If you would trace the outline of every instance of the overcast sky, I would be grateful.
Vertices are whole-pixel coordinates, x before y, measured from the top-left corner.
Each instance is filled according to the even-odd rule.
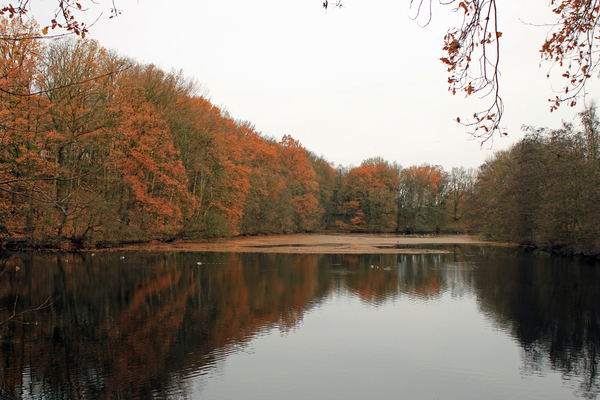
[[[142,63],[153,63],[167,71],[180,69],[203,85],[212,103],[227,110],[234,118],[251,122],[260,133],[279,139],[288,133],[307,148],[337,165],[358,165],[365,159],[378,156],[406,167],[421,163],[438,164],[449,170],[454,166],[477,167],[495,150],[502,149],[522,138],[521,125],[559,127],[562,120],[572,121],[583,105],[572,108],[564,106],[550,114],[547,98],[554,97],[553,84],[545,76],[552,65],[540,63],[540,48],[550,28],[541,24],[554,22],[548,1],[503,0],[499,2],[499,28],[503,33],[501,40],[501,92],[506,106],[502,125],[509,135],[483,144],[470,138],[464,127],[456,123],[456,117],[466,118],[488,106],[488,101],[448,93],[446,68],[441,62],[444,33],[459,22],[460,15],[447,6],[434,5],[432,22],[424,28],[410,18],[409,0],[345,0],[343,9],[323,10],[321,0],[231,0],[227,1],[185,0],[170,2],[154,0],[114,0],[122,13],[118,18],[108,19],[105,13],[91,29],[89,36],[106,48],[113,49]],[[35,0],[31,9],[38,11],[54,5],[52,0]],[[94,20],[103,5],[88,10],[86,20]],[[591,101],[599,86],[596,82],[589,90]],[[33,13],[43,26],[43,13]],[[559,81],[554,81],[555,88],[560,89]]]

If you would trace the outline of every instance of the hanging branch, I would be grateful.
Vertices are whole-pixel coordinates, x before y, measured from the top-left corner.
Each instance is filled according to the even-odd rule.
[[[63,29],[69,34],[74,34],[84,38],[88,32],[89,27],[93,25],[88,24],[75,17],[76,13],[88,11],[88,8],[85,7],[86,2],[90,2],[94,5],[99,4],[92,0],[57,0],[57,7],[55,10],[54,15],[49,24],[42,29],[42,33],[46,35],[50,29]],[[23,17],[28,13],[30,6],[30,0],[19,0],[18,2],[9,4],[0,9],[0,15],[4,15],[11,19],[15,17]],[[110,14],[109,18],[113,18],[120,15],[121,11],[117,9],[114,0],[111,0]]]
[[[506,136],[500,125],[504,110],[503,102],[500,94],[499,75],[500,48],[499,41],[502,35],[498,28],[496,0],[453,0],[439,4],[446,5],[458,4],[454,11],[463,12],[463,21],[460,26],[450,29],[444,38],[444,56],[440,60],[447,66],[449,90],[452,94],[463,93],[467,96],[477,94],[482,98],[491,98],[491,103],[489,107],[473,114],[472,118],[461,120],[460,116],[456,120],[467,128],[474,137],[484,142],[490,139],[496,131]],[[423,14],[426,0],[411,0],[411,8],[416,8],[416,18]],[[424,26],[430,23],[432,16],[432,0],[428,0],[429,2],[427,21]]]
[[[560,1],[552,0],[551,6],[556,6],[552,11],[559,17],[558,29],[547,38],[540,51],[542,60],[548,61],[564,69],[562,76],[568,81],[553,99],[548,99],[551,104],[550,111],[555,111],[563,102],[572,107],[576,105],[578,99],[586,96],[585,87],[586,83],[593,75],[599,73],[600,59],[598,55],[598,45],[596,41],[600,36],[598,25],[600,17],[600,0],[566,0]]]
[[[490,139],[497,131],[502,135],[506,135],[500,124],[504,113],[504,106],[500,91],[499,78],[500,49],[499,40],[502,36],[498,26],[496,0],[438,0],[439,4],[446,6],[455,5],[454,12],[463,12],[463,20],[460,26],[449,29],[444,38],[444,56],[439,59],[446,65],[449,76],[448,80],[449,90],[454,94],[463,93],[468,97],[476,94],[483,98],[490,99],[489,107],[481,111],[475,112],[471,118],[462,119],[459,117],[455,120],[465,126],[473,137],[484,142]],[[434,0],[410,0],[410,9],[415,10],[415,16],[410,19],[417,20],[424,17],[425,22],[419,25],[424,28],[431,22],[433,15],[432,8]]]

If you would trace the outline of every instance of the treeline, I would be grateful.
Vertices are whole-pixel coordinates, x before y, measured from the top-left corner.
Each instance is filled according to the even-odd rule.
[[[199,237],[312,230],[319,226],[328,194],[321,183],[334,178],[335,172],[328,162],[307,152],[297,141],[286,135],[280,142],[261,136],[250,124],[234,120],[202,96],[200,86],[176,72],[167,73],[152,65],[142,65],[99,46],[97,42],[72,38],[47,42],[36,39],[37,30],[34,24],[23,25],[14,19],[1,21],[0,95],[0,229],[4,236],[25,236],[38,243],[68,240],[75,243],[146,239],[150,238]]]
[[[599,122],[595,105],[591,105],[580,114],[581,126],[578,130],[573,124],[565,124],[562,129],[553,130],[528,127],[525,138],[508,150],[499,152],[480,167],[471,204],[473,226],[483,235],[491,239],[530,245],[559,253],[593,255],[600,255],[600,195]]]
[[[365,161],[358,167],[346,169],[338,167],[338,182],[334,195],[334,205],[333,225],[339,229],[356,232],[401,232],[405,233],[442,232],[466,232],[469,228],[469,200],[472,196],[476,173],[473,169],[454,168],[448,173],[441,166],[424,165],[403,168],[395,163],[391,164],[380,158],[373,158]]]
[[[340,228],[353,231],[450,232],[466,232],[479,235],[491,240],[521,244],[565,254],[600,255],[600,124],[595,105],[591,104],[580,115],[580,125],[568,124],[557,130],[528,127],[524,138],[507,150],[497,152],[476,171],[457,167],[446,173],[440,166],[421,165],[404,169],[380,159],[367,160],[360,167],[341,172],[340,188],[336,198],[338,213],[336,223]]]
[[[234,235],[300,232],[328,229],[363,232],[416,231],[440,230],[445,227],[443,205],[452,203],[444,197],[450,187],[449,176],[439,167],[426,166],[404,169],[380,159],[367,160],[357,168],[334,168],[328,161],[308,151],[289,135],[279,141],[263,136],[249,123],[235,120],[202,96],[202,88],[179,72],[165,72],[153,65],[144,65],[105,49],[94,41],[71,38],[46,42],[37,39],[37,27],[32,23],[23,25],[14,19],[1,21],[0,96],[0,233],[5,238],[26,237],[36,245],[52,245],[67,241],[78,244],[159,239],[211,237]],[[458,221],[463,210],[462,200],[458,194],[454,203],[454,220]]]
[[[477,170],[424,165],[405,168],[377,157],[366,160],[357,167],[335,167],[323,157],[313,154],[288,135],[279,141],[259,134],[250,123],[234,119],[203,96],[202,87],[179,72],[165,72],[153,65],[141,64],[99,46],[98,42],[73,38],[46,42],[38,38],[36,24],[4,19],[0,21],[0,201],[0,239],[24,238],[35,246],[70,242],[76,245],[157,239],[194,238],[335,230],[349,232],[444,233],[455,232],[479,234],[491,239],[526,244],[569,253],[600,254],[599,222],[598,123],[593,106],[582,113],[582,132],[570,124],[557,131],[530,128],[527,137],[509,150],[497,153]]]

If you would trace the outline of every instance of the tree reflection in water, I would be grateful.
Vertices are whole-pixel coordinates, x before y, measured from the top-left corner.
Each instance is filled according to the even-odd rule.
[[[565,378],[577,377],[580,382],[578,394],[585,398],[596,398],[600,390],[598,375],[600,340],[600,267],[590,262],[541,255],[535,256],[496,248],[486,259],[485,268],[477,268],[475,275],[475,282],[482,311],[489,315],[518,341],[522,349],[523,373],[528,374],[542,373],[548,370],[560,371]]]
[[[244,347],[251,339],[274,328],[286,333],[296,328],[307,311],[322,303],[335,291],[348,291],[366,303],[375,306],[405,298],[417,302],[433,302],[445,295],[459,298],[469,294],[477,297],[481,312],[517,340],[522,350],[523,374],[545,373],[550,370],[560,371],[566,379],[579,381],[577,395],[596,399],[599,388],[597,375],[599,339],[600,279],[598,269],[577,261],[530,255],[507,248],[453,246],[448,254],[398,255],[303,255],[281,254],[141,253],[124,254],[102,253],[9,255],[0,262],[0,321],[43,304],[49,297],[53,303],[38,311],[22,314],[0,325],[0,398],[135,398],[188,396],[187,376],[205,373],[222,359]]]

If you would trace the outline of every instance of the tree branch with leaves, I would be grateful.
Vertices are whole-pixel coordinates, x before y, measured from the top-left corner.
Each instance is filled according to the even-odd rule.
[[[562,76],[567,80],[563,88],[554,99],[548,99],[551,103],[550,110],[555,111],[561,104],[565,103],[572,107],[576,105],[578,99],[585,96],[585,85],[594,73],[599,73],[600,59],[597,41],[600,37],[600,30],[598,26],[600,18],[600,0],[551,0],[552,12],[558,16],[558,21],[555,31],[551,33],[543,45],[541,51],[542,59],[553,63],[564,69]]]
[[[439,59],[447,66],[449,90],[454,94],[463,93],[468,97],[476,94],[489,100],[488,107],[475,113],[469,118],[455,118],[476,138],[484,142],[490,139],[497,132],[501,135],[506,135],[501,123],[504,112],[504,106],[500,89],[500,39],[503,33],[499,30],[498,9],[497,0],[436,0],[439,5],[454,7],[453,11],[463,13],[462,23],[449,29],[444,38],[443,56]],[[572,107],[586,95],[586,83],[596,74],[600,74],[600,49],[597,42],[600,38],[600,0],[551,0],[550,7],[558,19],[552,23],[553,28],[540,50],[542,60],[555,64],[564,69],[562,76],[567,81],[554,98],[549,99],[551,112],[564,103]],[[428,26],[433,17],[434,0],[410,0],[410,9],[415,11],[414,20],[425,18],[424,26]]]
[[[506,136],[500,125],[504,111],[504,107],[500,92],[499,76],[500,48],[499,40],[502,35],[498,28],[496,0],[470,0],[460,1],[455,0],[447,2],[439,2],[444,5],[456,5],[454,11],[463,13],[462,25],[449,29],[444,38],[443,56],[440,60],[447,66],[449,90],[454,94],[463,93],[467,96],[478,94],[484,97],[491,97],[491,102],[488,108],[474,113],[472,117],[466,120],[458,117],[456,121],[467,127],[473,136],[484,141],[489,140],[496,131]],[[431,10],[433,0],[411,0],[411,7],[417,11],[416,19],[428,10],[429,14],[425,25],[429,24],[432,15]]]
[[[86,22],[79,18],[80,13],[84,13],[92,7],[96,7],[100,4],[93,0],[56,0],[56,7],[53,18],[49,22],[42,30],[43,35],[47,35],[50,30],[60,29],[69,34],[74,34],[85,38],[89,28],[92,24]],[[0,10],[0,15],[6,16],[10,19],[17,17],[23,17],[27,15],[31,8],[30,0],[18,0],[17,2],[4,5]],[[113,18],[119,15],[120,11],[116,6],[114,0],[110,0],[109,13],[109,18]]]

